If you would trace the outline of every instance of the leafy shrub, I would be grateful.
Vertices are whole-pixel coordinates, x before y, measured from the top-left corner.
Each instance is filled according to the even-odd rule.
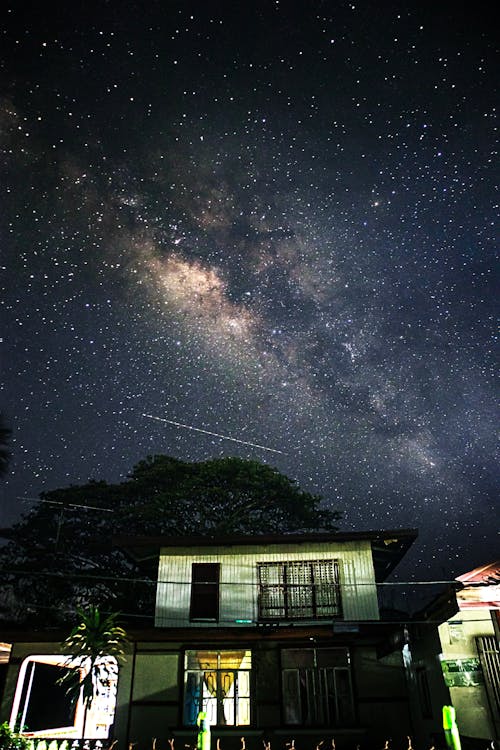
[[[0,750],[28,750],[29,742],[26,738],[11,730],[8,723],[6,722],[0,724]]]

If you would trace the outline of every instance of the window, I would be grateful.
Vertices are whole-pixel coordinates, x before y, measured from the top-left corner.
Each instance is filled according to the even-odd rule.
[[[68,669],[63,667],[61,663],[57,664],[45,663],[38,659],[30,659],[25,674],[25,678],[22,682],[20,694],[20,727],[25,727],[34,732],[51,729],[59,729],[74,726],[76,709],[72,704],[71,698],[66,694],[66,688],[58,684],[58,681]]]
[[[338,562],[334,560],[320,560],[280,563],[262,563],[258,564],[260,589],[259,594],[259,619],[267,620],[274,619],[313,619],[337,617],[341,615],[341,606]]]
[[[192,576],[190,610],[190,620],[202,620],[217,621],[219,616],[219,587],[220,567],[219,563],[192,563]]]
[[[184,699],[184,725],[195,725],[199,711],[206,711],[210,725],[241,726],[250,724],[250,684],[251,652],[243,650],[239,651],[200,651],[186,651],[185,658]]]
[[[85,712],[81,697],[74,706],[66,691],[68,687],[58,684],[58,680],[68,671],[75,671],[81,679],[84,675],[86,667],[69,656],[45,654],[28,656],[23,662],[20,669],[10,719],[10,729],[25,728],[25,733],[34,737],[49,736],[53,738],[80,737],[85,719],[87,736],[94,738],[107,738],[113,721],[115,712],[118,666],[115,657],[102,657],[108,664],[108,677],[105,681],[96,685],[92,704],[84,720]]]
[[[353,723],[354,714],[350,667],[349,652],[347,648],[306,649],[287,649],[282,651],[283,712],[285,724],[304,726],[344,726]]]

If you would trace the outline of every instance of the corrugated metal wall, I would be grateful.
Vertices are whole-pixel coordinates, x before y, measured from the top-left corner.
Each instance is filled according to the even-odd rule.
[[[163,548],[160,555],[156,605],[156,627],[175,627],[184,626],[203,627],[204,623],[189,621],[191,570],[192,563],[220,563],[220,601],[219,624],[225,627],[233,625],[238,626],[237,620],[257,621],[257,598],[258,590],[257,563],[308,560],[335,559],[339,560],[343,616],[345,620],[370,620],[379,618],[372,554],[370,542],[364,540],[351,542],[287,544],[262,546],[250,545],[195,548]],[[214,623],[206,623],[210,628]]]

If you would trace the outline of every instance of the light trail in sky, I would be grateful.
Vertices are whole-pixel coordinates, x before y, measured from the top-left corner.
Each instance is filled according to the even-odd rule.
[[[237,443],[283,455],[288,455],[283,451],[265,446],[225,435],[189,425],[177,422],[169,419],[163,418],[148,414],[142,414],[142,416],[148,418],[167,423],[177,427],[183,428],[202,433],[219,438],[220,439],[232,441]]]

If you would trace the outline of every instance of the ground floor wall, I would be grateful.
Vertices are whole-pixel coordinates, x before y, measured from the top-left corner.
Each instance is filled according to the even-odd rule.
[[[456,711],[457,723],[461,732],[469,737],[487,740],[500,739],[500,706],[499,689],[500,683],[499,666],[500,662],[498,642],[495,636],[494,625],[490,610],[479,608],[459,611],[454,617],[438,627],[441,646],[441,662],[451,701]],[[491,675],[484,669],[487,665],[483,662],[481,644],[488,639],[492,641],[489,663],[491,667]]]
[[[382,747],[387,739],[391,741],[391,748],[407,749],[407,736],[412,734],[404,669],[399,653],[379,660],[375,643],[334,639],[334,635],[316,641],[306,637],[288,638],[286,642],[271,634],[259,640],[254,635],[245,642],[243,635],[235,642],[190,635],[189,640],[136,640],[131,647],[125,664],[120,670],[112,735],[118,741],[117,750],[124,750],[133,744],[134,750],[148,750],[154,746],[159,750],[182,750],[196,745],[197,728],[185,726],[187,653],[202,653],[207,660],[220,651],[231,654],[244,652],[251,655],[249,698],[249,724],[241,726],[227,724],[212,728],[212,747],[216,747],[218,739],[220,750],[237,750],[242,748],[242,736],[247,750],[262,750],[263,743],[271,743],[271,750],[296,747],[302,750],[314,750],[321,741],[324,748],[330,748],[334,739],[336,749]],[[0,720],[9,720],[21,664],[31,654],[56,654],[60,648],[57,643],[31,643],[15,644],[12,651],[1,708]],[[336,703],[333,708],[324,707],[328,701]]]

